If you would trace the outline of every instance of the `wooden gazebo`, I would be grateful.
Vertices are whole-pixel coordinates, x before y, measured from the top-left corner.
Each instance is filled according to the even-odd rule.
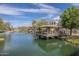
[[[41,37],[43,38],[47,37],[46,38],[50,37],[54,37],[59,35],[59,29],[60,27],[56,25],[45,25],[38,27],[36,31],[36,34]]]

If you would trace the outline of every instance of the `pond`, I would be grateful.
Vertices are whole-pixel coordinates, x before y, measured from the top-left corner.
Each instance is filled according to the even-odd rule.
[[[11,33],[9,33],[5,34],[4,40],[5,38],[5,40],[0,41],[0,55],[3,56],[3,55],[6,56],[62,56],[66,55],[64,56],[72,55],[78,55],[78,49],[79,51],[78,47],[76,47],[72,44],[68,42],[57,39],[44,40],[38,39],[34,39],[34,36],[33,38],[32,34],[23,33],[13,32]],[[77,51],[77,54],[76,53]]]

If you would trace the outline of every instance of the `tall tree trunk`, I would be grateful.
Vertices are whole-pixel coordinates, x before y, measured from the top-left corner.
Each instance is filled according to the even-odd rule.
[[[72,36],[72,29],[70,29],[70,36]]]

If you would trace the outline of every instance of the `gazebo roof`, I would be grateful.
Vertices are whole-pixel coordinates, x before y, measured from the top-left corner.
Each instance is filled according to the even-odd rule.
[[[52,28],[56,28],[60,26],[54,25],[42,25],[44,26],[40,26],[40,28],[48,28],[46,27]]]

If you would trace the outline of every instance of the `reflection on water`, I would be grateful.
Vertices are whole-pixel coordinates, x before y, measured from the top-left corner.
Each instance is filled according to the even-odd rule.
[[[6,41],[2,40],[0,42],[0,51],[1,53],[4,47],[4,42]]]
[[[53,39],[49,40],[41,40],[37,39],[39,40],[34,40],[34,41],[41,49],[47,53],[51,53],[53,55],[71,55],[75,53],[78,49],[77,49],[70,44],[70,43],[63,41],[62,41],[55,39],[51,40]]]
[[[21,55],[28,56],[26,55],[35,56],[39,55],[37,56],[44,55],[51,55],[49,56],[53,55],[52,56],[54,55],[56,56],[59,55],[57,56],[62,55],[71,55],[78,51],[78,48],[75,47],[71,44],[67,42],[60,40],[56,39],[44,40],[37,39],[33,39],[33,36],[30,34],[20,33],[14,32],[12,33],[4,33],[6,34],[2,37],[0,37],[4,39],[5,40],[1,40],[0,43],[0,55]],[[3,54],[6,53],[8,54]]]
[[[51,52],[53,50],[51,49],[56,49],[58,47],[58,43],[57,42],[51,43],[54,41],[48,40],[34,40],[35,43],[42,49],[46,52]]]
[[[5,41],[5,37],[4,33],[0,33],[0,56],[3,52]]]

